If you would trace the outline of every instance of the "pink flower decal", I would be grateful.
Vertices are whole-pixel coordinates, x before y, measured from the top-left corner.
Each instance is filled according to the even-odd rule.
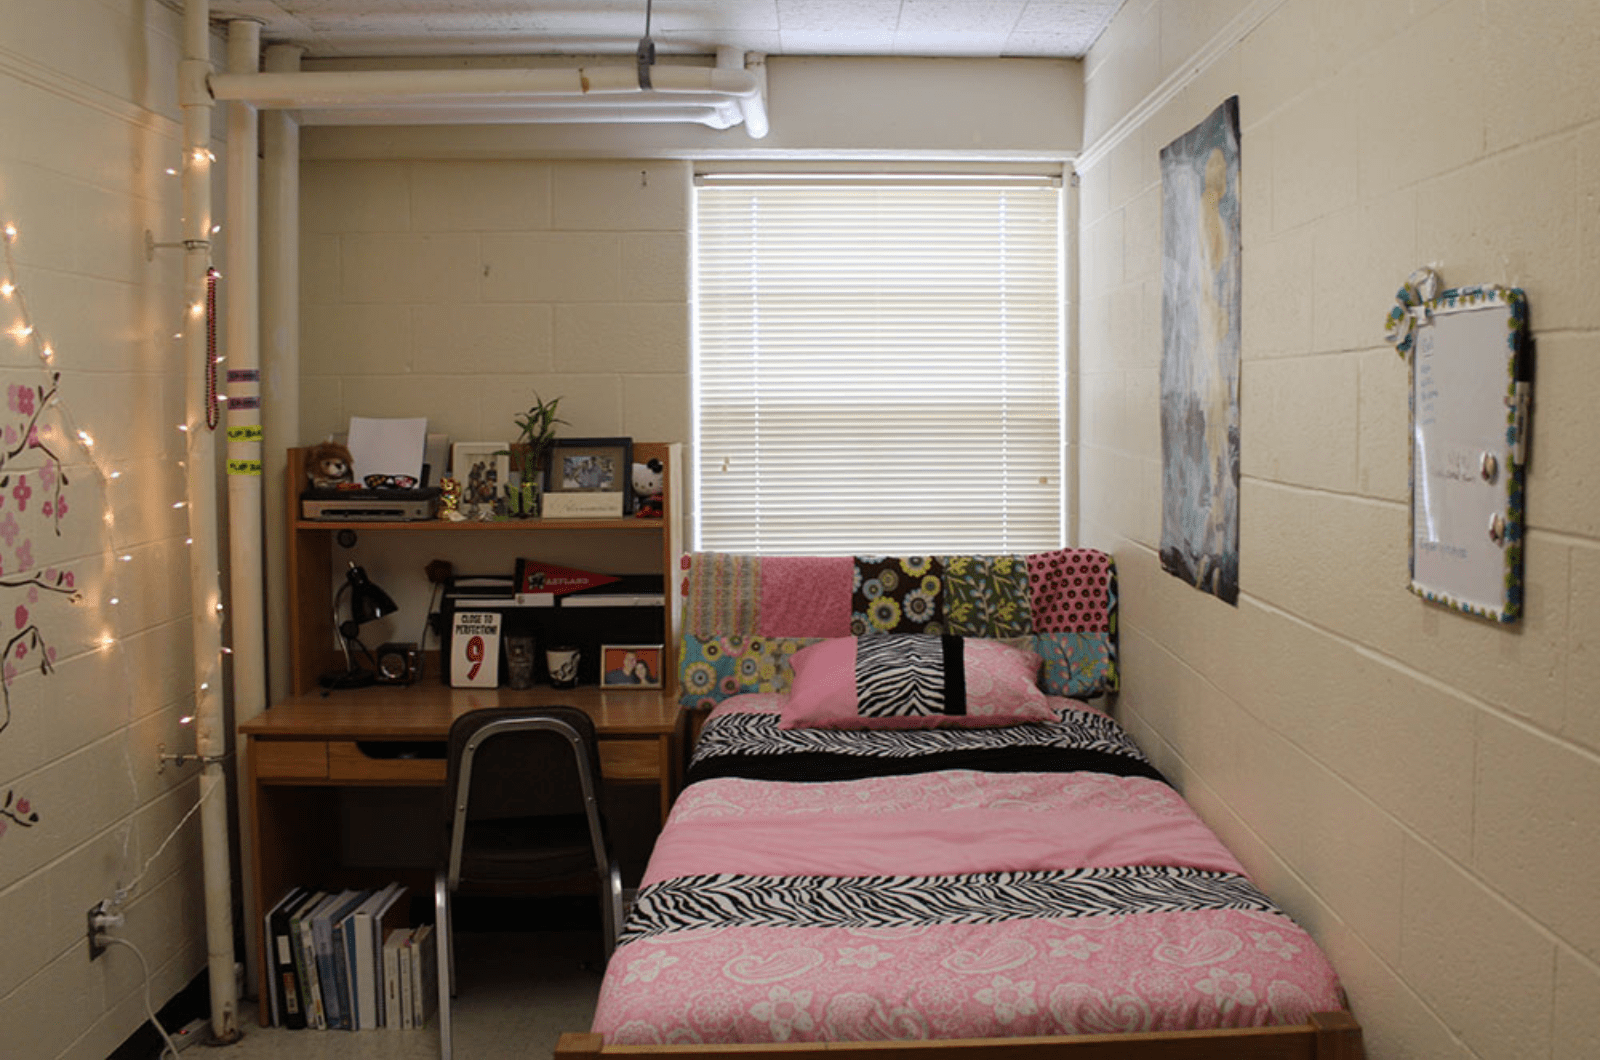
[[[32,553],[32,544],[30,539],[22,542],[17,549],[17,561],[19,569],[26,570],[34,565]]]
[[[19,659],[25,658],[27,653],[27,645],[24,643],[19,643],[16,646],[15,656]]]
[[[25,815],[31,812],[31,802],[26,798],[19,798],[16,803],[16,808],[18,812]]]
[[[18,511],[25,511],[27,502],[33,493],[32,488],[28,486],[25,475],[21,475],[12,490],[12,496],[18,502]]]
[[[15,610],[14,617],[16,628],[19,629],[25,628],[28,622],[29,613],[26,607],[22,605],[18,605]]]
[[[7,546],[11,545],[20,531],[20,527],[12,514],[8,512],[0,522],[0,538]]]

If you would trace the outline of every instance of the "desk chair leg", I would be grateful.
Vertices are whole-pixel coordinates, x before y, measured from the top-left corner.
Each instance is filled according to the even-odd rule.
[[[450,919],[450,898],[445,873],[438,872],[435,881],[435,931],[438,992],[438,1014],[440,1030],[441,1060],[452,1060],[452,1026],[451,999],[455,992],[455,975],[452,933]]]
[[[611,862],[602,895],[602,906],[605,955],[608,961],[616,947],[620,933],[624,914],[623,905],[623,889],[618,864]]]

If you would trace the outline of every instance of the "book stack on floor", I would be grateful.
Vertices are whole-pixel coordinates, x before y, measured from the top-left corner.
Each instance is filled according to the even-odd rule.
[[[288,1028],[359,1030],[424,1027],[437,1006],[437,963],[432,924],[410,926],[407,888],[395,882],[378,890],[292,888],[265,916],[270,949],[268,990],[272,1024]]]

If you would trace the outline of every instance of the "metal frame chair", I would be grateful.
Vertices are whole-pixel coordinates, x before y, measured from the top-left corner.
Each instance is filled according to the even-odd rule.
[[[490,708],[472,711],[456,719],[449,734],[444,861],[435,878],[436,941],[438,964],[438,1005],[442,1060],[452,1060],[451,998],[456,994],[450,900],[459,888],[509,894],[537,883],[591,876],[600,884],[605,953],[608,959],[615,946],[623,911],[620,871],[610,852],[599,804],[600,768],[593,721],[577,707],[556,706],[536,708]]]

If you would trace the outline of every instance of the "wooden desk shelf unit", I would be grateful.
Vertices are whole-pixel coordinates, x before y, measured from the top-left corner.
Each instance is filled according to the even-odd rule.
[[[676,473],[681,445],[637,442],[632,449],[635,460],[661,459],[665,467],[664,517],[656,521],[632,518],[445,522],[441,520],[398,523],[306,520],[299,517],[304,449],[289,449],[287,478],[290,678],[291,694],[239,728],[249,741],[246,783],[252,796],[248,842],[253,868],[255,908],[248,911],[257,937],[261,983],[268,973],[262,914],[292,886],[373,887],[399,878],[421,894],[431,889],[431,866],[351,867],[341,858],[340,798],[352,789],[412,789],[423,794],[443,787],[447,771],[443,751],[451,722],[463,713],[486,707],[566,704],[585,710],[595,722],[603,777],[608,781],[648,784],[658,789],[663,822],[679,781],[684,718],[676,703],[673,583],[682,546]],[[317,675],[344,665],[334,637],[332,567],[336,535],[346,529],[391,540],[395,534],[440,533],[443,544],[467,552],[487,535],[524,534],[531,556],[548,534],[599,542],[656,538],[665,585],[663,689],[606,690],[590,685],[562,691],[541,684],[527,690],[451,688],[440,681],[437,658],[427,660],[424,678],[412,686],[385,685],[322,693]],[[391,822],[396,831],[417,830],[418,823],[402,818]],[[434,835],[419,836],[431,855]]]

